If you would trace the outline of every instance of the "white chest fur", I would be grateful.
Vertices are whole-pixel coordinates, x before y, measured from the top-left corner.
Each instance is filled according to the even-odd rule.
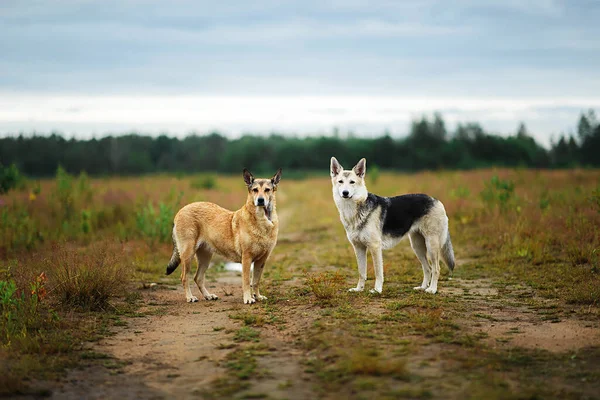
[[[335,201],[339,211],[341,221],[346,231],[348,239],[352,242],[359,243],[369,246],[382,242],[381,219],[381,211],[379,208],[373,209],[367,209],[358,205],[353,201],[345,199],[337,199],[336,197]]]

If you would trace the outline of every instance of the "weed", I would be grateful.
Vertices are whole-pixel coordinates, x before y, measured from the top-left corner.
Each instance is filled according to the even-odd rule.
[[[344,277],[337,271],[335,273],[329,272],[313,273],[308,276],[306,282],[310,289],[317,299],[325,303],[329,303],[338,298],[337,296],[345,281]]]
[[[367,176],[372,184],[375,185],[379,179],[380,175],[380,170],[378,166],[374,164],[372,164],[369,168],[369,173]]]
[[[136,225],[138,234],[152,243],[155,241],[164,242],[170,242],[172,235],[173,221],[176,211],[175,205],[178,204],[183,193],[180,193],[179,197],[175,202],[170,205],[160,202],[157,209],[151,201],[141,206],[136,210],[135,215]]]
[[[249,327],[245,326],[241,328],[235,333],[234,338],[233,338],[235,342],[258,342],[259,340],[259,332]]]
[[[23,179],[18,169],[14,163],[5,168],[0,162],[0,194],[6,193],[12,189],[17,187],[21,183]]]
[[[87,254],[62,247],[56,246],[51,256],[45,260],[45,266],[50,272],[55,283],[51,290],[53,296],[63,308],[75,308],[83,310],[104,310],[108,307],[111,297],[122,294],[128,282],[129,269],[120,264],[120,246],[106,243],[92,245]]]
[[[349,356],[344,358],[341,364],[342,369],[347,373],[355,375],[380,376],[391,376],[397,379],[406,380],[410,377],[407,369],[405,360],[397,358],[387,358],[375,352],[370,352],[363,349],[351,352]]]
[[[15,204],[11,206],[0,209],[0,248],[15,250],[26,249],[30,249],[43,240],[43,235],[40,233],[38,225],[26,209]]]
[[[235,314],[230,315],[229,317],[235,320],[239,320],[243,321],[246,326],[262,326],[265,324],[265,320],[263,316],[254,314],[249,311],[242,311]]]
[[[207,176],[199,177],[191,182],[190,186],[194,189],[212,189],[216,188],[217,184],[216,179],[213,175],[209,175]]]
[[[471,192],[470,192],[469,188],[462,186],[460,186],[450,191],[450,196],[451,196],[457,199],[465,199],[469,198]]]
[[[509,205],[514,198],[514,193],[515,185],[513,181],[500,179],[496,174],[490,180],[485,182],[485,188],[481,191],[480,195],[485,204],[490,208],[498,207],[502,210],[506,210]]]

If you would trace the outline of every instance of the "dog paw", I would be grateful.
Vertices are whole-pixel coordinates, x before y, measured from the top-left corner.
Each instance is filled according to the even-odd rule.
[[[198,298],[196,296],[186,297],[188,303],[198,302]]]
[[[430,287],[426,289],[425,290],[426,293],[435,294],[437,292],[437,288],[434,288]]]
[[[252,304],[256,302],[256,300],[252,297],[248,297],[250,298],[244,298],[244,304]]]
[[[356,287],[348,289],[349,292],[361,292],[365,289],[363,288]]]
[[[414,287],[413,290],[420,291],[425,291],[423,290],[427,289],[421,286],[416,286],[418,287]]]
[[[210,294],[207,295],[203,297],[207,300],[218,300],[218,296],[213,294],[208,293]]]
[[[369,293],[374,294],[380,294],[382,293],[382,289],[373,288],[375,289],[371,289],[370,288]]]

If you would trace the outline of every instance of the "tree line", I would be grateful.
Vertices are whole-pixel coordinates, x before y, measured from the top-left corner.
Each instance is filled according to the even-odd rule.
[[[514,134],[506,137],[486,132],[479,123],[459,124],[454,132],[448,132],[443,119],[439,113],[412,122],[409,135],[403,138],[394,138],[387,134],[374,138],[328,136],[314,137],[292,137],[275,134],[268,136],[248,135],[235,139],[230,139],[216,132],[205,135],[191,135],[181,139],[164,135],[153,137],[134,133],[87,140],[67,139],[56,133],[49,135],[12,135],[0,138],[0,163],[6,166],[13,164],[25,175],[39,177],[53,175],[59,165],[71,173],[87,172],[92,175],[130,175],[160,172],[213,172],[236,173],[247,167],[258,173],[271,172],[280,166],[288,171],[327,170],[330,157],[334,156],[351,164],[364,156],[374,165],[384,169],[410,171],[429,169],[470,169],[494,166],[511,167],[564,168],[577,166],[590,167],[600,166],[600,126],[592,109],[581,114],[574,135],[562,135],[547,149],[537,143],[522,123]]]

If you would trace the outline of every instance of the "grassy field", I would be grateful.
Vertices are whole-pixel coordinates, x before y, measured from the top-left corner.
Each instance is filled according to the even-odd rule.
[[[382,196],[424,191],[445,203],[458,265],[451,280],[444,268],[436,296],[412,290],[422,279],[421,268],[407,241],[384,253],[385,282],[383,295],[347,292],[357,281],[356,261],[332,200],[330,180],[324,176],[299,180],[281,179],[277,205],[281,228],[277,246],[265,270],[264,293],[269,300],[252,306],[241,305],[240,278],[223,270],[222,260],[216,257],[208,275],[221,301],[186,304],[176,275],[162,276],[171,252],[170,236],[173,213],[191,201],[211,201],[233,210],[245,202],[245,187],[241,176],[159,176],[95,179],[58,172],[55,179],[28,183],[25,188],[0,196],[0,394],[33,393],[51,395],[73,367],[100,368],[107,375],[134,379],[158,393],[166,393],[170,381],[203,398],[414,398],[600,398],[600,172],[591,170],[546,171],[501,169],[466,172],[428,172],[410,175],[383,173],[367,177],[369,190]],[[195,375],[209,370],[212,377],[201,385],[186,387],[186,368],[161,376],[165,383],[152,382],[135,367],[143,363],[134,355],[111,350],[103,341],[126,337],[130,347],[156,333],[155,321],[179,323],[176,318],[191,321],[212,338],[193,354]],[[369,260],[367,290],[373,285],[373,269]],[[172,364],[178,363],[179,352],[171,350]]]

